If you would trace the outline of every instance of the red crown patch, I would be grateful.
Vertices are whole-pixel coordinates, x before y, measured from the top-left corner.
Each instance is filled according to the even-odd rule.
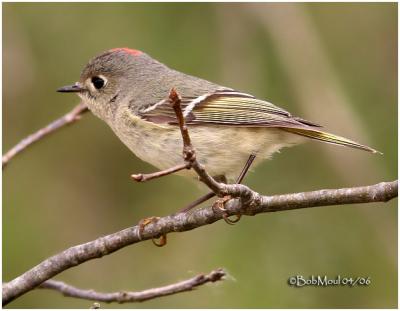
[[[111,50],[113,52],[122,51],[130,54],[134,56],[138,56],[142,54],[143,54],[143,52],[138,50],[127,48],[115,48]]]

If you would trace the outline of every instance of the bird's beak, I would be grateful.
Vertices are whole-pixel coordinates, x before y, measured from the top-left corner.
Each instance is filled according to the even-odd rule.
[[[58,89],[57,88],[57,92],[67,92],[65,93],[72,92],[81,92],[83,89],[78,82],[73,85],[65,86]]]

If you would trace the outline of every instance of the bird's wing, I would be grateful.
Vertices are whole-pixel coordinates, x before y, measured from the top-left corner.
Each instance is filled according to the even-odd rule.
[[[293,116],[285,110],[265,101],[257,99],[251,95],[235,91],[231,89],[223,89],[196,97],[182,96],[181,105],[186,124],[191,125],[201,125],[203,124],[248,127],[258,127],[279,128],[291,133],[328,143],[350,147],[376,153],[376,150],[343,137],[321,131],[318,124]],[[169,100],[165,99],[155,104],[139,109],[139,115],[145,120],[159,124],[169,124],[178,125],[175,113]]]
[[[188,97],[182,96],[181,105],[184,116],[187,124],[192,125],[211,124],[231,126],[256,127],[272,127],[303,128],[318,127],[319,125],[293,116],[285,110],[265,101],[257,99],[254,96],[229,89],[224,89],[209,93],[195,97]],[[158,123],[177,124],[175,113],[168,99],[166,99],[152,105],[144,108],[139,111],[139,115],[144,119],[151,122]]]

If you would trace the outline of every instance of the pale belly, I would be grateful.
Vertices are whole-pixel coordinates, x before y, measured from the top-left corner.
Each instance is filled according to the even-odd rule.
[[[264,128],[241,128],[217,125],[201,126],[189,126],[189,132],[198,159],[212,176],[225,175],[229,182],[233,182],[239,174],[251,153],[258,155],[252,168],[262,160],[269,157],[283,147],[293,145],[302,141],[301,137],[278,129]],[[179,128],[171,125],[157,125],[139,118],[130,116],[129,118],[120,118],[115,126],[111,126],[118,137],[136,156],[160,169],[165,169],[183,163],[182,154],[183,143]],[[195,176],[194,171],[184,170],[177,174]]]

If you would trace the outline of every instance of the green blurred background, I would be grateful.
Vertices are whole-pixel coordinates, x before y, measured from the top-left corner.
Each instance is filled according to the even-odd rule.
[[[253,94],[285,108],[297,115],[324,124],[328,130],[369,145],[383,152],[383,156],[313,142],[282,151],[247,177],[245,183],[263,195],[370,184],[395,179],[397,175],[397,3],[319,4],[243,4],[210,3],[50,4],[3,3],[3,152],[27,135],[68,111],[78,102],[78,97],[56,93],[58,87],[75,82],[88,59],[104,50],[116,47],[129,47],[142,50],[175,69]],[[102,304],[102,307],[141,308],[378,308],[397,307],[397,200],[387,203],[317,208],[245,217],[234,227],[221,222],[181,234],[170,234],[168,245],[163,248],[155,248],[151,242],[140,243],[98,260],[91,261],[60,274],[55,278],[82,288],[92,288],[100,291],[139,290],[175,282],[222,266],[232,275],[227,281],[205,286],[195,291],[138,304],[114,305]],[[129,178],[130,173],[155,171],[153,167],[139,160],[119,141],[105,124],[89,113],[78,123],[42,141],[13,160],[3,173],[3,282],[14,278],[46,258],[66,248],[133,225],[146,216],[170,214],[202,194],[198,186],[174,175],[142,184],[133,183]],[[89,308],[91,302],[64,297],[53,291],[35,290],[9,304],[9,308]],[[369,287],[293,288],[286,284],[290,275],[319,275],[372,278]]]

